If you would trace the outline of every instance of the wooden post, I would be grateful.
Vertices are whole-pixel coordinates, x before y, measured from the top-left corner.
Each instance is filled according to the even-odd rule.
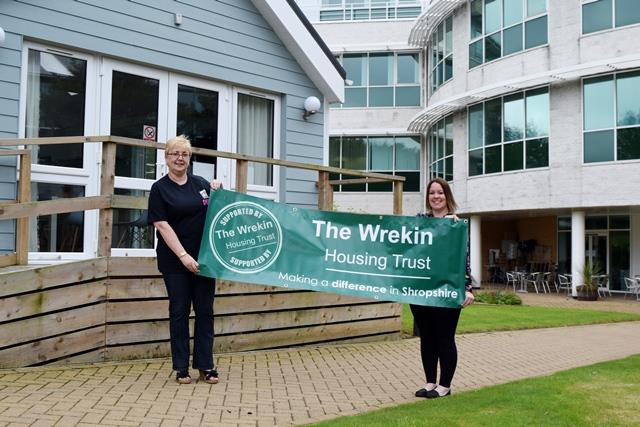
[[[27,151],[20,155],[20,173],[18,189],[18,195],[17,199],[18,203],[22,203],[31,202],[31,155],[30,151]],[[28,264],[29,226],[29,217],[21,217],[16,220],[16,261],[18,265],[24,265]]]
[[[237,159],[236,162],[236,191],[240,193],[246,193],[247,191],[248,162],[247,160]]]
[[[318,207],[320,210],[331,211],[333,210],[333,188],[329,181],[329,173],[325,171],[318,171]]]
[[[116,145],[114,142],[104,141],[102,149],[101,180],[100,194],[104,196],[112,196],[114,189],[116,151]],[[99,222],[99,230],[98,253],[98,257],[110,256],[112,240],[113,208],[100,209]]]
[[[403,193],[403,181],[393,181],[393,211],[394,215],[402,215]]]

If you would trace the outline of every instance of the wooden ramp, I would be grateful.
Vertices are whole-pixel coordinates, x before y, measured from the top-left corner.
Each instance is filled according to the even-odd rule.
[[[0,270],[0,368],[21,367],[55,363],[79,363],[169,356],[168,302],[162,278],[156,267],[156,258],[105,257],[89,260],[46,266],[28,266]],[[222,281],[217,283],[215,305],[215,349],[217,353],[276,348],[341,341],[346,342],[396,339],[400,337],[402,305],[327,293],[291,290],[286,288]]]

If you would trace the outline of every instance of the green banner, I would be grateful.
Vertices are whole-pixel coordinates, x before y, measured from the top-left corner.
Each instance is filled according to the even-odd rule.
[[[418,217],[353,214],[302,209],[226,190],[212,191],[198,260],[201,275],[235,281],[343,294],[374,299],[443,307],[458,307],[463,303],[468,233],[466,221]]]

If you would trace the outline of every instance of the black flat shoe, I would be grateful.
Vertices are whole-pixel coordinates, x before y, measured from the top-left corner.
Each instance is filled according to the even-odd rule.
[[[177,372],[176,377],[176,382],[180,384],[190,384],[192,381],[192,379],[188,371],[189,370],[182,370]]]
[[[200,375],[198,380],[203,381],[209,384],[217,384],[219,381],[219,375],[216,369],[213,369],[209,370],[200,370]]]
[[[429,399],[436,398],[444,397],[452,395],[451,394],[451,389],[448,390],[446,394],[442,395],[440,395],[436,389],[432,389],[434,390],[427,391],[425,397]]]
[[[428,391],[424,388],[421,388],[415,392],[415,396],[418,397],[423,398],[427,398],[430,391]]]

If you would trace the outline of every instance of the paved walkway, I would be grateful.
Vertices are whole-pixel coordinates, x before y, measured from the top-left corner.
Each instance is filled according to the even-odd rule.
[[[26,368],[0,371],[0,426],[72,426],[76,425],[161,426],[193,425],[212,426],[252,426],[297,425],[414,401],[413,392],[423,384],[417,338],[391,342],[342,345],[221,355],[218,360],[222,380],[218,385],[196,384],[179,386],[174,382],[169,360],[161,360],[95,364],[86,366]],[[528,377],[544,375],[578,366],[640,354],[640,321],[627,323],[464,335],[458,337],[460,360],[453,386],[456,393]]]

